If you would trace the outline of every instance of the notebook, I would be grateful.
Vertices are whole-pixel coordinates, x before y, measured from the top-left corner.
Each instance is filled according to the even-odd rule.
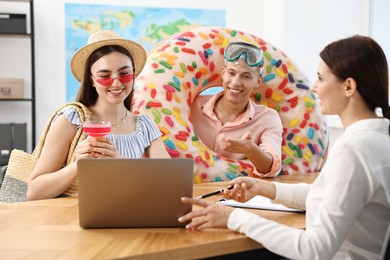
[[[183,227],[187,223],[181,223],[176,219],[192,210],[192,205],[182,204],[180,197],[185,196],[192,197],[193,185],[193,159],[81,159],[77,161],[78,173],[79,215],[79,225],[84,228],[110,228],[143,227]]]
[[[229,200],[221,199],[218,203],[229,206],[237,207],[242,208],[256,209],[267,210],[286,211],[293,212],[304,212],[303,210],[291,208],[285,206],[281,204],[271,203],[273,202],[269,199],[265,197],[257,195],[252,198],[252,199],[248,201],[243,203],[232,200]]]

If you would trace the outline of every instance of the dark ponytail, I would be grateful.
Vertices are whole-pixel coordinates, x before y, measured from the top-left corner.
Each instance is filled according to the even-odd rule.
[[[388,106],[384,106],[386,107],[382,107],[382,111],[383,117],[388,118],[386,119],[390,119],[390,107]],[[390,132],[390,125],[389,127],[389,134]]]

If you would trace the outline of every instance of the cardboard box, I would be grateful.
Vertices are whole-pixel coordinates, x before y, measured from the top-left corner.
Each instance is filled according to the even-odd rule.
[[[0,13],[0,33],[5,34],[25,34],[27,33],[26,18],[26,14],[18,14],[4,13]]]
[[[24,84],[24,80],[22,79],[0,79],[0,98],[3,99],[19,99],[24,98],[23,93]]]

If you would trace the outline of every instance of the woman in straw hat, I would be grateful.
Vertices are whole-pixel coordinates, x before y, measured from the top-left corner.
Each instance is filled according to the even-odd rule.
[[[71,69],[74,76],[81,84],[76,101],[85,105],[90,112],[90,119],[109,121],[112,126],[111,133],[104,137],[90,137],[80,142],[76,148],[76,160],[83,158],[142,158],[143,154],[149,157],[160,158],[170,158],[161,139],[161,133],[151,118],[145,115],[135,115],[130,112],[133,94],[134,80],[142,70],[146,61],[146,52],[138,43],[121,38],[117,32],[108,30],[98,32],[91,35],[87,44],[75,53],[71,61]],[[49,130],[40,156],[29,180],[27,196],[30,200],[52,198],[56,197],[64,193],[76,180],[77,170],[76,161],[63,167],[70,146],[77,129],[82,123],[78,113],[74,108],[67,107],[58,114]]]

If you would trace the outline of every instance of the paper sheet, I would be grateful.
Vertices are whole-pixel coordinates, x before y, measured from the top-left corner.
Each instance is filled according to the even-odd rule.
[[[248,201],[244,203],[237,202],[233,200],[223,200],[216,202],[222,204],[229,206],[244,208],[258,209],[267,210],[286,211],[293,212],[304,212],[303,210],[290,208],[280,204],[272,203],[271,200],[265,197],[261,196],[255,196],[255,197]]]

